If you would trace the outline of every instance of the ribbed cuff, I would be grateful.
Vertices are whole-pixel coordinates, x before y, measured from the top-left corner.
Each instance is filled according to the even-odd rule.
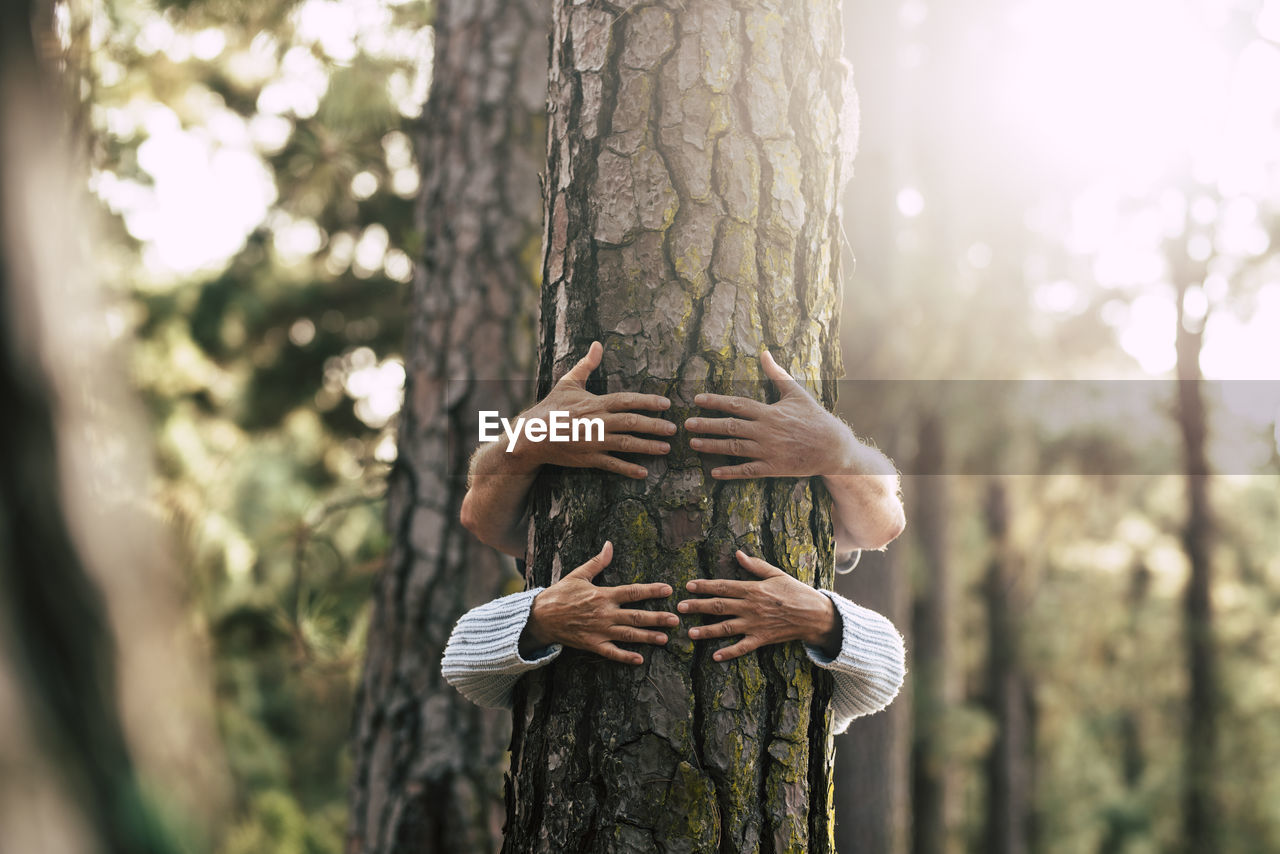
[[[858,605],[832,591],[822,590],[832,601],[842,622],[842,646],[835,658],[829,656],[821,649],[805,643],[806,653],[815,664],[832,672],[836,681],[832,704],[836,732],[841,732],[853,718],[880,710],[889,704],[897,694],[905,678],[905,647],[902,638],[890,620],[876,612]]]
[[[473,609],[462,616],[455,626],[445,650],[441,666],[445,679],[471,701],[483,706],[499,708],[510,706],[512,690],[518,678],[526,672],[544,666],[557,658],[563,648],[557,643],[538,651],[534,658],[526,659],[520,653],[519,642],[528,620],[533,600],[544,589],[540,587],[497,599]]]

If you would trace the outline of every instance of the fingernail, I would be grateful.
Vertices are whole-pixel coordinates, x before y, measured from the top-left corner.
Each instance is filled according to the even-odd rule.
[[[696,628],[690,630],[688,635],[692,638],[696,638],[700,636],[700,630]]]
[[[715,468],[717,469],[713,469],[711,473],[713,477],[721,477],[723,474],[723,469],[719,468]]]
[[[706,395],[702,394],[695,395],[694,402],[696,404],[700,404],[707,399]]]
[[[664,584],[661,589],[663,591],[662,596],[669,596],[673,592],[672,588],[668,585]]]
[[[667,635],[658,635],[656,642],[659,644],[666,644],[668,640]]]
[[[664,453],[669,452],[670,448],[669,444],[665,443],[659,443],[662,452]]]
[[[693,591],[697,589],[697,581],[689,581],[686,586],[688,590]]]
[[[686,419],[685,426],[690,429],[699,429],[699,420],[693,417]]]
[[[661,399],[661,404],[668,409],[671,405],[671,401],[663,396]]]
[[[717,652],[713,656],[714,660],[718,662],[721,661],[723,657],[722,654]]]
[[[678,606],[678,610],[682,612],[687,612],[689,607],[687,602],[681,602]]]
[[[703,439],[694,438],[696,439],[692,439],[690,443],[692,448],[698,448],[702,447],[703,443]]]
[[[664,422],[664,431],[668,433],[673,435],[677,432],[678,428],[676,424],[669,422]]]

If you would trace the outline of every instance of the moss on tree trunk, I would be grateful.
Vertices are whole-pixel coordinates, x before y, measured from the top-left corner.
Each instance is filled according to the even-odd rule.
[[[757,359],[766,346],[830,406],[840,368],[838,350],[840,133],[847,86],[839,3],[834,0],[778,0],[738,4],[722,0],[643,4],[558,1],[554,6],[540,384],[542,393],[598,338],[606,345],[599,389],[668,393],[677,424],[693,412],[692,396],[706,390],[765,396]],[[693,644],[682,627],[663,649],[644,648],[646,664],[633,668],[572,651],[522,680],[516,696],[506,851],[832,851],[830,679],[809,662],[799,644],[772,647],[723,665],[711,661],[712,644]],[[831,586],[833,545],[828,499],[816,480],[717,482],[680,434],[668,458],[646,461],[652,475],[643,483],[581,470],[547,472],[536,488],[529,583],[550,584],[612,539],[616,554],[601,583],[667,580],[682,598],[685,582],[696,577],[740,577],[732,554],[739,546],[814,585]]]

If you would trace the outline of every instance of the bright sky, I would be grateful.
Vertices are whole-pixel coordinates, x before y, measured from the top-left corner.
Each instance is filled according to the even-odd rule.
[[[1162,245],[1171,238],[1185,239],[1192,258],[1211,259],[1209,279],[1189,294],[1188,315],[1208,318],[1202,367],[1208,377],[1228,379],[1280,378],[1280,265],[1244,276],[1238,272],[1273,250],[1261,218],[1280,207],[1280,0],[1172,3],[1167,0],[1023,0],[1010,22],[1018,47],[1002,60],[998,85],[1010,120],[1047,167],[1087,173],[1092,179],[1071,206],[1067,246],[1090,260],[1097,284],[1142,293],[1126,308],[1109,313],[1122,347],[1150,374],[1167,374],[1174,366],[1175,308]],[[1079,305],[1070,282],[1052,282],[1039,289],[1036,302],[1047,311],[1068,311]],[[1254,8],[1256,31],[1241,51],[1226,43],[1233,14]],[[1232,304],[1250,305],[1243,318],[1232,312]],[[1179,186],[1198,186],[1189,197]],[[1244,289],[1257,299],[1239,300]]]

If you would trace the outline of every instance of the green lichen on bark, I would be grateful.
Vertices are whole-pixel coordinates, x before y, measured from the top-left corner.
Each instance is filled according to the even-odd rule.
[[[675,423],[699,413],[692,396],[706,390],[764,396],[758,353],[766,347],[828,404],[838,374],[839,222],[835,199],[841,165],[838,121],[845,96],[837,0],[613,2],[557,0],[554,17],[540,384],[542,393],[599,338],[607,349],[596,391],[638,390],[668,394]],[[569,649],[551,666],[527,676],[517,689],[506,851],[831,852],[829,677],[811,665],[799,643],[773,647],[724,664],[710,658],[719,642],[690,642],[687,621],[664,648],[640,647],[646,664],[629,668]],[[641,483],[586,470],[546,472],[535,490],[528,581],[547,585],[613,540],[616,556],[599,583],[666,580],[678,592],[668,602],[645,605],[673,610],[691,577],[744,577],[732,555],[737,547],[762,556],[810,584],[830,586],[833,549],[828,499],[816,481],[713,481],[711,462],[692,452],[682,431],[667,458],[643,460],[651,476]]]

